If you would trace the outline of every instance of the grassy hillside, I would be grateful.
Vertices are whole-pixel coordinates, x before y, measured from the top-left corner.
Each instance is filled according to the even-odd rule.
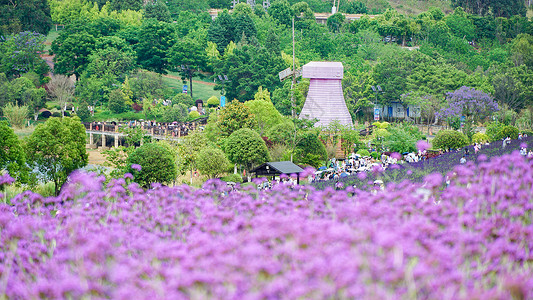
[[[449,13],[453,11],[450,1],[432,0],[425,1],[411,0],[388,0],[389,4],[400,13],[410,15],[417,15],[427,10],[431,7],[437,7],[441,9],[445,14]]]

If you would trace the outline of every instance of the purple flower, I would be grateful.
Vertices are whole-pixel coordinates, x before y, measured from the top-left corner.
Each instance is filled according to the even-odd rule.
[[[132,169],[137,171],[141,171],[142,167],[140,165],[136,164],[132,164],[131,167]]]
[[[420,151],[424,151],[430,149],[430,147],[431,147],[427,141],[423,140],[418,140],[416,144],[416,148]]]

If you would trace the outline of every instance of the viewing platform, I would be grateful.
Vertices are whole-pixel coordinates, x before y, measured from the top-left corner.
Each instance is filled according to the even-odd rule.
[[[145,132],[145,136],[149,136],[153,139],[162,140],[180,141],[181,138],[188,135],[192,131],[199,128],[202,129],[207,123],[207,118],[203,118],[188,122],[180,122],[166,123],[146,121],[116,122],[83,122],[87,134],[89,134],[89,136],[87,148],[96,148],[98,145],[98,141],[101,141],[101,147],[106,148],[113,146],[117,148],[120,144],[121,137],[126,137],[127,135],[123,130],[123,128],[140,128]],[[101,135],[101,138],[95,140],[95,135]],[[108,142],[107,139],[113,139],[113,142]]]

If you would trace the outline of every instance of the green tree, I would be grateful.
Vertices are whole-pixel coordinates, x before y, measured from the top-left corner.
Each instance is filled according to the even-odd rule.
[[[223,54],[227,46],[231,41],[235,41],[235,27],[233,19],[226,9],[220,14],[219,14],[209,28],[208,33],[208,41],[215,43],[219,52]]]
[[[170,24],[158,21],[154,19],[146,19],[143,23],[138,33],[138,37],[139,43],[135,45],[135,47],[137,54],[138,63],[145,69],[162,74],[166,74],[169,66],[167,54],[169,50],[176,42],[176,33],[174,27]]]
[[[255,39],[257,33],[255,25],[253,20],[250,15],[241,13],[234,16],[234,23],[235,31],[234,35],[235,39],[235,42],[240,42],[242,37],[245,36],[249,40]]]
[[[110,2],[112,11],[113,10],[118,10],[116,11],[127,10],[140,10],[142,7],[143,1],[141,0],[111,0]]]
[[[136,72],[131,74],[129,78],[129,82],[132,95],[132,99],[137,102],[141,99],[149,99],[166,98],[166,95],[171,93],[166,86],[161,75],[156,73],[144,70],[137,70]]]
[[[38,74],[40,79],[47,73],[49,72],[49,68],[45,61],[40,56],[44,49],[44,44],[45,36],[34,32],[25,31],[15,34],[6,36],[0,44],[0,72],[5,73],[8,78],[14,78],[28,72],[34,72]]]
[[[58,195],[60,188],[67,179],[70,173],[75,170],[86,166],[88,162],[88,155],[85,148],[86,142],[86,137],[85,128],[81,123],[79,117],[53,118],[48,119],[44,124],[38,125],[27,141],[27,157],[31,167],[37,168],[41,177],[54,183],[55,190],[55,194]]]
[[[248,107],[253,115],[256,121],[257,126],[256,128],[258,133],[263,136],[266,131],[277,124],[281,123],[283,119],[282,115],[278,112],[274,106],[271,101],[261,100],[252,100],[244,103],[244,105]]]
[[[177,42],[169,51],[169,64],[171,69],[178,70],[180,73],[182,80],[188,79],[191,97],[193,97],[193,83],[192,78],[207,66],[207,54],[205,50],[205,45],[200,44],[200,41],[186,37]]]
[[[310,165],[316,168],[320,166],[327,158],[327,153],[325,145],[320,141],[318,132],[314,131],[304,131],[299,138],[294,151],[294,160],[297,162]]]
[[[126,107],[124,99],[124,95],[120,89],[115,89],[110,92],[109,97],[108,107],[113,113],[118,114],[123,113],[126,109]]]
[[[176,156],[170,148],[169,146],[159,143],[147,143],[135,149],[128,157],[127,161],[128,167],[128,171],[134,175],[134,181],[143,187],[148,188],[151,183],[169,183],[174,181],[177,176],[177,167]],[[141,167],[140,171],[135,169],[135,164]]]
[[[516,66],[522,65],[523,64],[530,68],[533,68],[533,36],[529,34],[520,34],[513,40],[511,44],[512,54],[512,59]]]
[[[88,108],[89,104],[85,101],[81,101],[77,110],[76,115],[80,118],[82,122],[86,122],[91,116],[91,114]]]
[[[126,76],[135,69],[137,68],[134,52],[130,51],[123,51],[113,47],[107,47],[107,48],[95,50],[89,57],[89,62],[85,71],[87,76],[91,77],[91,76],[102,79],[108,82],[124,81]]]
[[[143,17],[147,19],[149,18],[153,18],[163,22],[171,22],[172,20],[170,12],[166,4],[162,1],[154,1],[156,2],[151,2],[147,3],[144,7],[144,13]]]
[[[354,74],[350,72],[346,72],[342,81],[344,97],[349,111],[353,119],[363,114],[365,110],[371,108],[376,100],[376,94],[372,92],[371,86],[375,85],[375,84],[370,73],[366,72],[358,72]]]
[[[94,49],[96,41],[95,37],[85,31],[71,34],[66,33],[66,37],[61,36],[52,43],[51,50],[54,55],[54,73],[70,76],[75,75],[77,80],[78,79],[89,63],[89,57]]]
[[[327,22],[327,26],[330,31],[335,32],[339,32],[345,20],[345,18],[343,14],[338,12],[328,17]]]
[[[211,146],[208,146],[199,151],[196,162],[198,169],[201,173],[206,175],[210,178],[215,178],[224,173],[230,163],[223,151],[219,148]]]
[[[182,170],[190,170],[191,174],[191,185],[192,183],[192,178],[193,170],[197,167],[196,164],[198,157],[199,152],[208,144],[208,140],[205,132],[197,131],[193,131],[183,138],[181,142],[178,145],[178,153],[180,160],[180,166],[184,167]]]
[[[234,100],[230,104],[226,106],[221,110],[219,112],[216,124],[222,138],[230,136],[234,132],[240,129],[244,128],[248,128],[252,129],[256,127],[257,123],[254,116],[251,112],[249,107],[240,102]]]
[[[242,128],[232,133],[229,137],[225,139],[223,147],[230,161],[235,164],[243,165],[248,174],[251,169],[256,165],[263,163],[269,160],[269,155],[267,147],[264,140],[260,137],[258,133],[251,129],[247,128]]]
[[[278,23],[279,24],[286,25],[287,27],[291,26],[292,22],[292,20],[293,12],[289,3],[285,0],[279,0],[281,1],[276,1],[272,3],[272,5],[268,8],[268,12]]]
[[[223,74],[228,76],[229,80],[222,83],[218,83],[216,89],[225,89],[227,99],[236,99],[243,101],[253,99],[255,93],[260,86],[270,90],[274,90],[281,85],[278,74],[284,67],[284,63],[280,55],[273,55],[265,47],[257,47],[249,45],[242,45],[242,47],[237,47],[231,55],[217,63],[214,68],[215,74]]]
[[[46,0],[12,0],[8,1],[0,1],[0,35],[4,35],[21,32],[22,31],[34,31],[46,35],[49,31],[52,24],[49,5]]]
[[[7,121],[0,121],[0,170],[7,170],[11,177],[16,178],[14,179],[23,181],[26,179],[27,173],[25,153],[18,138],[12,129],[8,125]]]

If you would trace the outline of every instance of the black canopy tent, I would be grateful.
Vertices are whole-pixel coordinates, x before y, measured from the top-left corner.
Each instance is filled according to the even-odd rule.
[[[252,170],[251,172],[254,173],[256,178],[259,176],[275,176],[283,174],[297,174],[297,183],[299,184],[300,173],[304,171],[301,167],[289,161],[282,161],[280,162],[266,162]]]

